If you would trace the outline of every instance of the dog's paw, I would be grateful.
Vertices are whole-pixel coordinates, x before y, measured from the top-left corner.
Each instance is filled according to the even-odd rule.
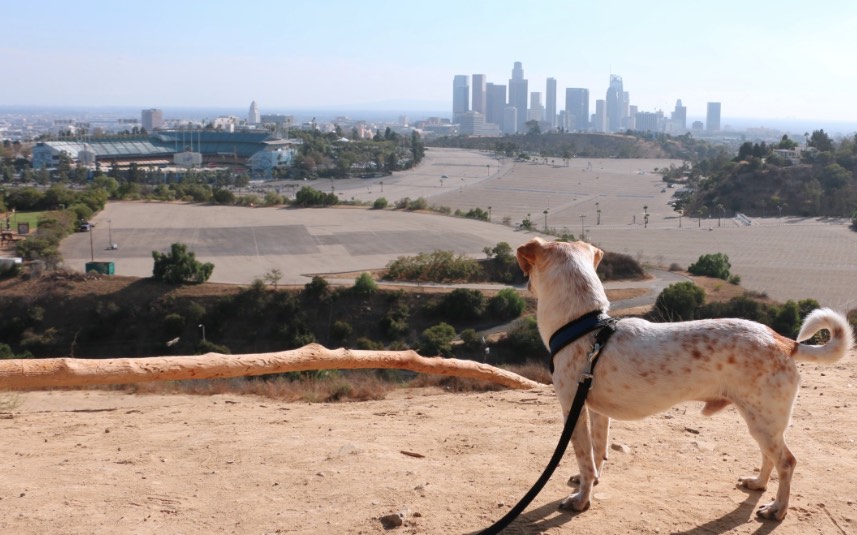
[[[570,477],[567,483],[567,486],[574,487],[578,487],[580,484],[580,476],[581,475],[577,474]],[[596,477],[593,482],[593,486],[598,485],[599,481],[599,477]]]
[[[761,506],[756,515],[767,520],[771,520],[782,521],[786,515],[787,511],[787,507],[781,507],[777,501]]]
[[[762,491],[766,490],[767,486],[767,481],[763,481],[759,478],[754,476],[748,476],[744,477],[739,478],[738,486],[745,488],[749,490],[758,491]]]
[[[582,493],[576,493],[569,496],[560,503],[559,509],[576,512],[582,512],[587,510],[590,506],[590,499],[582,497]]]

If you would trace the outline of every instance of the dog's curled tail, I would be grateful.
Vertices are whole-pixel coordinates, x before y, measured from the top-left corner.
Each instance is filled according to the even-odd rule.
[[[794,360],[821,363],[832,363],[841,359],[854,345],[854,336],[851,328],[846,318],[841,314],[827,308],[819,308],[810,313],[804,320],[797,338],[798,342],[807,340],[821,330],[827,330],[830,334],[830,340],[822,345],[798,345],[797,349],[793,356]]]

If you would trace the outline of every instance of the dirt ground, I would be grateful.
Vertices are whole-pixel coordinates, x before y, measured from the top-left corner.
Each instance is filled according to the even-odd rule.
[[[118,391],[62,391],[1,394],[0,400],[17,402],[18,406],[0,415],[0,455],[6,468],[0,481],[0,533],[30,534],[155,533],[161,534],[398,533],[474,533],[504,515],[534,482],[549,459],[561,430],[560,409],[550,386],[536,390],[459,394],[430,389],[400,390],[381,401],[332,404],[285,403],[258,397],[221,396],[139,395]],[[701,403],[690,403],[640,422],[613,422],[610,457],[590,510],[578,516],[557,511],[558,502],[570,491],[564,482],[576,471],[574,459],[567,455],[549,484],[506,533],[807,534],[857,533],[857,387],[857,354],[853,353],[834,366],[801,365],[803,382],[788,438],[798,462],[789,514],[782,523],[756,520],[754,509],[772,498],[775,483],[762,493],[737,489],[734,482],[758,468],[759,452],[733,408],[707,419],[699,414]],[[395,512],[405,517],[403,526],[386,530],[379,519]]]

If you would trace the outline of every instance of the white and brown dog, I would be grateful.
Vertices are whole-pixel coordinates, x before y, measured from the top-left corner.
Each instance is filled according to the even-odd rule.
[[[761,448],[762,462],[758,476],[740,477],[739,484],[751,490],[765,490],[773,468],[777,470],[779,485],[775,500],[761,507],[757,514],[764,518],[782,520],[787,513],[792,475],[797,462],[783,440],[800,382],[796,361],[831,363],[841,359],[854,343],[852,330],[843,316],[828,309],[817,309],[806,317],[796,341],[777,334],[767,326],[741,319],[717,319],[670,323],[653,323],[637,318],[622,319],[602,353],[594,372],[593,387],[571,439],[580,470],[578,491],[565,498],[560,507],[582,512],[589,507],[592,488],[600,474],[606,456],[610,417],[623,420],[640,419],[667,409],[680,402],[694,400],[705,402],[702,413],[709,416],[733,403],[746,422],[750,432]],[[592,311],[608,312],[609,302],[595,270],[604,253],[588,243],[545,242],[537,237],[517,249],[517,260],[529,280],[529,290],[538,298],[537,317],[539,332],[545,344],[560,327]],[[555,356],[553,382],[566,418],[595,336],[591,333],[565,347]],[[830,340],[822,346],[798,344],[824,329],[830,332]]]

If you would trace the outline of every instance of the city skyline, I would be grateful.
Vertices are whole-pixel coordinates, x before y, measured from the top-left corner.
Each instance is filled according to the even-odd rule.
[[[318,17],[319,5],[247,2],[238,9],[223,0],[204,3],[130,2],[122,5],[94,0],[69,3],[47,0],[37,15],[21,3],[5,6],[2,50],[7,73],[0,85],[0,106],[123,106],[144,108],[199,107],[244,107],[254,99],[263,110],[342,108],[409,109],[451,113],[450,81],[455,74],[484,74],[487,81],[508,86],[511,64],[522,62],[530,91],[545,94],[547,78],[556,80],[558,108],[562,110],[563,88],[589,88],[592,101],[602,98],[609,75],[618,73],[640,112],[671,111],[677,99],[684,101],[688,117],[705,117],[707,102],[723,102],[724,125],[736,118],[785,119],[857,122],[857,107],[849,106],[857,75],[850,67],[850,32],[857,20],[857,5],[837,1],[832,9],[786,1],[774,8],[732,1],[703,6],[665,0],[654,7],[622,1],[569,8],[563,2],[536,2],[508,17],[511,2],[455,4],[441,0],[428,5],[403,6],[367,3],[324,2],[323,18]]]

